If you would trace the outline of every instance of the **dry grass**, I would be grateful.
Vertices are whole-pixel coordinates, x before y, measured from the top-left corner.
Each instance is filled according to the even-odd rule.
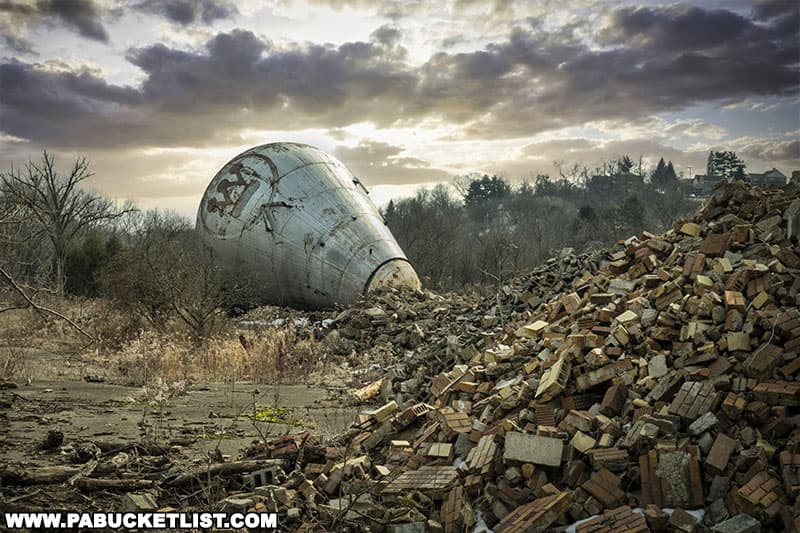
[[[319,363],[316,354],[320,353],[319,342],[291,328],[279,328],[269,327],[262,330],[244,333],[246,343],[241,343],[238,332],[220,335],[209,339],[199,346],[188,337],[148,330],[126,344],[116,354],[120,374],[128,383],[137,384],[145,383],[156,377],[167,380],[227,382],[247,380],[262,383],[295,382],[315,369]]]
[[[106,300],[83,298],[58,298],[48,293],[40,293],[35,296],[34,301],[40,306],[51,309],[68,317],[78,325],[97,339],[97,347],[113,349],[139,334],[142,322],[135,316],[122,312]],[[44,318],[29,307],[0,313],[0,344],[8,346],[16,345],[56,352],[68,352],[77,350],[87,344],[87,338],[65,321],[46,313]],[[12,295],[0,293],[0,309],[21,303]]]
[[[13,347],[2,347],[0,350],[0,381],[11,380],[16,376],[24,372],[24,359],[21,350]]]
[[[87,348],[87,339],[64,321],[56,318],[44,320],[31,310],[17,310],[0,314],[0,377],[20,376],[23,358],[14,348],[35,348],[58,354],[71,354],[84,362],[102,366],[107,377],[116,382],[134,385],[144,385],[156,379],[175,381],[233,382],[246,380],[262,383],[290,383],[305,382],[308,375],[321,374],[326,350],[310,330],[288,324],[283,326],[263,326],[247,329],[238,329],[233,321],[227,320],[218,334],[197,344],[178,322],[167,322],[156,325],[150,324],[130,312],[124,312],[104,299],[66,298],[59,299],[49,295],[38,295],[36,302],[66,315],[98,340]],[[0,307],[6,304],[0,294]]]

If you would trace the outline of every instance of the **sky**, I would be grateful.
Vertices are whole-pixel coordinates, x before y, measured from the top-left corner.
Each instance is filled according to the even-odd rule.
[[[193,217],[208,182],[226,162],[252,146],[279,141],[305,142],[334,154],[366,184],[377,205],[471,172],[498,174],[516,183],[543,174],[558,177],[555,160],[594,168],[624,154],[653,167],[661,156],[686,176],[703,172],[709,150],[735,150],[753,173],[777,167],[786,174],[800,167],[800,3],[795,0],[728,0],[688,2],[572,0],[244,0],[0,0],[0,168],[5,170],[51,151],[62,169],[78,156],[86,156],[95,174],[89,186],[113,198],[133,200],[143,208],[162,207]]]

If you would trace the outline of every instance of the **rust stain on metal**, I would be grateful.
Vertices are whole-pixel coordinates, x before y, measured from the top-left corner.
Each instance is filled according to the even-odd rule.
[[[241,172],[243,167],[242,163],[236,163],[231,166],[230,170],[236,177],[236,181],[232,181],[228,179],[221,179],[216,186],[215,191],[223,195],[223,200],[221,201],[214,197],[209,197],[206,203],[209,212],[217,212],[221,215],[226,215],[225,209],[230,206],[235,206],[236,201],[239,199],[239,194],[235,195],[231,192],[231,188],[242,187],[246,188],[250,183],[244,179]]]
[[[361,292],[387,284],[419,287],[419,279],[373,204],[364,185],[338,160],[311,146],[293,143],[276,143],[256,147],[233,158],[211,181],[198,211],[197,230],[202,241],[228,268],[257,281],[262,302],[317,308],[349,303]]]

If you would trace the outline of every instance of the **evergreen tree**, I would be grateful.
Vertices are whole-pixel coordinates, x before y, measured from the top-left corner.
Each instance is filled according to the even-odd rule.
[[[731,151],[712,151],[709,155],[707,166],[707,176],[718,176],[727,179],[744,179],[745,175],[744,170],[746,167],[745,163],[739,158],[735,152]]]
[[[717,171],[715,153],[712,149],[709,154],[707,161],[707,166],[706,175],[710,177],[718,175]]]
[[[678,181],[678,177],[675,171],[672,161],[670,160],[667,165],[665,172],[665,176],[667,183],[673,183]]]
[[[645,208],[643,203],[639,197],[635,195],[631,195],[624,200],[619,209],[624,230],[629,233],[638,233],[644,228],[645,220]]]
[[[390,200],[383,214],[385,220],[387,224],[394,220],[396,213],[396,206],[393,199]]]
[[[494,175],[492,176],[484,175],[479,179],[475,179],[470,182],[468,190],[464,198],[465,205],[470,206],[477,205],[489,200],[501,200],[510,194],[511,188],[509,184],[501,177]]]
[[[653,172],[651,179],[652,184],[656,187],[663,187],[666,183],[666,170],[667,168],[663,157],[661,157],[658,163],[656,168]]]

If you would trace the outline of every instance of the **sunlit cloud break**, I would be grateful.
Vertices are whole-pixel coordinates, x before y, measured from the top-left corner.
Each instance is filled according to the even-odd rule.
[[[311,2],[166,2],[147,0],[126,3],[77,0],[70,2],[5,2],[0,5],[3,56],[0,65],[0,164],[20,163],[47,147],[63,158],[86,154],[96,171],[96,185],[106,193],[191,213],[208,180],[229,158],[254,145],[282,140],[308,142],[337,155],[385,199],[466,172],[499,173],[514,181],[553,171],[553,160],[581,161],[590,167],[624,153],[653,162],[663,155],[685,172],[702,166],[709,149],[737,149],[753,172],[777,166],[787,174],[800,167],[798,73],[800,11],[796,3],[782,0],[704,2],[702,7],[676,3],[579,1],[534,3],[525,1],[420,3],[397,1],[315,0]]]

